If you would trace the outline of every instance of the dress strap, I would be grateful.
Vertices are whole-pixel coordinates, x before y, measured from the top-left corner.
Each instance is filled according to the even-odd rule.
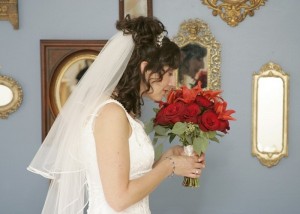
[[[138,121],[135,121],[132,117],[127,111],[123,105],[118,101],[114,99],[109,99],[107,100],[102,103],[98,107],[95,111],[95,113],[91,115],[93,122],[92,121],[92,126],[94,129],[94,125],[95,117],[99,116],[98,115],[98,113],[100,109],[101,108],[107,104],[112,103],[114,103],[120,106],[125,112],[130,124],[133,129],[137,122]]]

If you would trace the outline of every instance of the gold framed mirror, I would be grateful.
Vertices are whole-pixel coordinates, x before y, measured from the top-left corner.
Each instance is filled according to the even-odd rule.
[[[181,51],[181,62],[179,67],[177,71],[177,86],[185,85],[190,88],[196,85],[200,80],[202,88],[216,90],[221,88],[221,76],[220,72],[221,54],[220,44],[216,40],[212,34],[207,23],[202,20],[198,19],[190,19],[180,24],[179,30],[177,34],[172,40],[180,47]]]
[[[23,92],[21,87],[17,81],[10,77],[2,75],[0,75],[0,118],[3,119],[7,119],[9,115],[10,114],[16,111],[20,106],[22,102],[23,98]]]
[[[107,42],[106,40],[40,40],[41,56],[41,66],[42,88],[42,137],[44,139],[59,112],[79,80]]]
[[[252,155],[258,158],[261,164],[265,166],[270,167],[277,165],[282,158],[288,156],[288,119],[289,97],[289,75],[285,73],[279,65],[272,62],[269,62],[261,67],[259,72],[253,74],[252,111]]]

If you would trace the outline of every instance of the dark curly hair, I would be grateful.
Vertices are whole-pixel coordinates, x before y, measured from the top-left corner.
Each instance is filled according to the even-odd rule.
[[[146,80],[145,71],[151,71],[151,75],[154,73],[158,73],[159,77],[158,81],[161,81],[166,71],[163,70],[164,65],[174,69],[178,68],[180,60],[180,51],[179,47],[165,36],[164,37],[160,46],[158,42],[158,36],[162,33],[168,34],[163,24],[158,19],[150,17],[142,17],[132,18],[128,15],[122,20],[117,22],[116,28],[126,34],[131,34],[133,38],[135,45],[132,55],[126,68],[124,73],[116,87],[115,92],[112,97],[120,102],[128,112],[137,116],[141,116],[141,107],[144,103],[142,97],[143,94],[149,92],[151,88],[150,82]],[[146,83],[147,89],[140,94],[140,82]],[[140,71],[140,66],[143,61],[147,62],[144,71]]]
[[[181,61],[180,65],[178,69],[178,79],[181,84],[182,82],[184,77],[182,76],[187,75],[191,76],[189,77],[194,77],[195,75],[199,70],[199,69],[204,68],[204,62],[203,60],[205,56],[206,58],[207,53],[207,49],[197,44],[189,44],[181,48]],[[202,87],[207,87],[202,84]]]

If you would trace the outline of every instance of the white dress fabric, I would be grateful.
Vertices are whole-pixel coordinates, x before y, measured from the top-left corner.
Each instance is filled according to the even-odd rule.
[[[134,119],[127,113],[125,109],[117,100],[109,99],[98,108],[85,125],[84,130],[84,134],[83,136],[86,142],[84,149],[86,160],[86,174],[88,186],[88,193],[89,201],[87,213],[90,214],[138,214],[150,214],[149,203],[149,197],[147,196],[140,201],[134,204],[125,210],[118,212],[114,211],[109,205],[105,199],[100,177],[97,161],[95,142],[93,132],[95,118],[99,109],[104,105],[108,103],[115,103],[122,107],[125,111],[132,129],[132,133],[128,140],[130,153],[130,180],[135,179],[143,175],[147,172],[151,170],[154,160],[154,151],[153,146],[149,137],[145,132],[142,122]]]

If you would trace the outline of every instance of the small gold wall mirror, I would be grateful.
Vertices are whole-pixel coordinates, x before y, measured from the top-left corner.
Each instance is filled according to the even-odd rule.
[[[252,146],[252,155],[257,157],[261,164],[270,167],[277,165],[282,158],[288,156],[288,114],[289,92],[289,75],[285,73],[279,65],[271,62],[270,62],[261,67],[259,72],[253,74],[253,101],[252,99],[253,107],[252,134],[253,139]]]
[[[254,16],[254,10],[258,9],[261,6],[265,5],[266,0],[202,0],[202,3],[206,5],[211,9],[213,10],[212,13],[215,16],[219,15],[223,21],[224,21],[230,26],[235,27],[247,17],[247,15],[252,16]]]
[[[0,75],[0,118],[3,119],[7,119],[9,115],[10,114],[16,111],[20,106],[22,102],[23,96],[22,88],[21,87],[18,83],[17,81],[10,77],[2,75]]]
[[[177,74],[177,86],[185,85],[190,88],[196,85],[200,80],[202,88],[211,89],[215,90],[220,89],[221,85],[220,64],[221,59],[220,54],[221,54],[220,45],[212,34],[207,23],[199,19],[189,19],[181,24],[178,32],[172,40],[180,47],[181,51],[181,62],[178,69]]]
[[[0,20],[3,20],[10,21],[14,28],[15,29],[19,29],[19,24],[18,7],[18,0],[0,0]]]

